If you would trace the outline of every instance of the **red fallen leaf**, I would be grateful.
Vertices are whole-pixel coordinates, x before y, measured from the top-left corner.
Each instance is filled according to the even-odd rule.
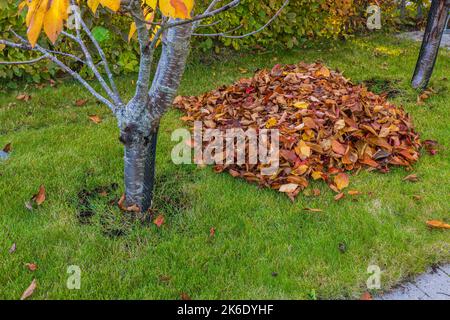
[[[210,236],[211,238],[215,236],[215,228],[213,227],[211,227],[210,232]]]
[[[191,297],[186,293],[182,292],[180,296],[182,300],[191,300]]]
[[[89,119],[96,124],[100,124],[102,121],[102,120],[99,116],[95,115],[91,115],[90,114]]]
[[[165,220],[164,216],[161,214],[159,215],[154,219],[153,223],[159,228],[164,224]]]
[[[16,243],[13,243],[9,250],[10,255],[11,254],[15,252],[16,250]]]
[[[3,149],[3,152],[8,153],[11,151],[12,147],[11,143],[9,143],[5,145]]]
[[[37,265],[34,263],[26,263],[25,265],[30,271],[34,271],[37,270]]]
[[[321,192],[319,189],[315,188],[316,189],[312,189],[314,190],[312,191],[314,196],[318,196],[322,193]]]
[[[369,292],[365,292],[361,295],[360,300],[373,300],[373,299],[370,293]]]
[[[430,220],[426,222],[427,226],[429,226],[431,228],[448,229],[450,229],[450,224],[447,224],[441,221],[437,220]]]
[[[79,107],[86,105],[86,103],[89,101],[86,99],[79,99],[75,101],[75,105]]]
[[[339,201],[340,199],[344,198],[345,194],[341,192],[342,193],[337,194],[334,198],[335,201]]]
[[[415,174],[411,174],[407,176],[403,179],[403,181],[416,182],[419,180],[418,176]]]
[[[20,300],[24,300],[30,297],[34,292],[37,287],[36,279],[33,279],[33,280],[29,286],[23,293],[20,299]]]
[[[324,210],[315,208],[311,208],[305,207],[307,208],[302,209],[306,211],[317,212],[324,212],[322,211]]]
[[[334,182],[338,190],[341,190],[345,188],[349,185],[349,178],[347,174],[343,173],[338,173],[334,178]]]

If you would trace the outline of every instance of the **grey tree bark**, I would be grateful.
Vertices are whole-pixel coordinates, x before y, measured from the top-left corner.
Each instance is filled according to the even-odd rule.
[[[412,86],[417,89],[425,89],[427,86],[431,77],[437,57],[441,41],[448,15],[448,11],[450,6],[450,0],[433,0],[430,9],[427,22],[426,30],[425,30],[422,44],[412,81]]]

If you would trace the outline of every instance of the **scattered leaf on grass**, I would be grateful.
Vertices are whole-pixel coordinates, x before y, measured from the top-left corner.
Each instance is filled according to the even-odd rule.
[[[162,282],[169,282],[171,279],[171,277],[166,275],[160,275],[159,277],[159,281]]]
[[[357,195],[359,195],[363,193],[357,190],[350,190],[349,189],[348,194],[352,196]]]
[[[31,99],[31,95],[24,93],[18,95],[17,94],[16,99],[20,101],[24,101],[26,102],[30,100]]]
[[[188,294],[183,292],[182,294],[181,292],[181,296],[180,294],[182,300],[191,300],[191,298]]]
[[[422,196],[418,195],[413,195],[413,199],[417,201],[418,201],[422,200]]]
[[[3,152],[8,153],[10,153],[12,148],[12,144],[10,143],[9,143],[5,145],[3,149]]]
[[[95,115],[89,115],[89,118],[92,122],[96,124],[100,124],[102,121],[102,120],[99,116]]]
[[[89,101],[86,99],[79,99],[75,101],[75,105],[79,107],[86,105],[86,103]]]
[[[306,211],[317,212],[324,212],[322,211],[324,210],[315,208],[311,208],[305,207],[307,208],[302,209]]]
[[[37,270],[37,265],[34,263],[26,263],[25,265],[30,271],[34,271]]]
[[[215,229],[216,228],[212,227],[210,229],[210,238],[213,238],[215,235]]]
[[[340,199],[344,198],[345,194],[341,192],[342,193],[337,194],[334,198],[335,201],[339,201]]]
[[[36,279],[33,279],[33,280],[29,286],[23,293],[20,299],[20,300],[24,300],[30,297],[34,292],[37,286]]]
[[[373,299],[370,293],[369,292],[365,292],[361,295],[360,300],[373,300]]]
[[[427,226],[429,226],[431,228],[446,229],[450,229],[450,224],[447,224],[442,221],[438,220],[430,220],[426,222]]]
[[[343,173],[338,173],[334,178],[334,182],[338,190],[341,190],[345,188],[349,185],[349,178],[347,174]]]
[[[11,254],[15,252],[16,250],[16,243],[13,243],[9,250],[10,255]]]
[[[415,174],[411,174],[407,176],[403,179],[403,181],[416,182],[419,180],[418,176]]]
[[[164,216],[161,214],[159,215],[154,219],[153,223],[159,228],[164,224],[165,220]]]
[[[35,206],[40,206],[46,199],[46,191],[44,185],[41,185],[37,194],[33,195],[31,199],[27,202],[25,203],[25,207],[29,210],[33,210],[34,206],[35,203],[37,205]]]
[[[122,195],[118,202],[118,206],[122,211],[140,213],[141,211],[141,209],[135,204],[128,206],[125,205],[126,196],[127,195],[123,194]]]

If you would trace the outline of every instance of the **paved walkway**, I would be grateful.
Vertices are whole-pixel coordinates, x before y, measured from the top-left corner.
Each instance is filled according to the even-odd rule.
[[[396,35],[400,38],[407,39],[409,39],[421,42],[423,39],[423,31],[412,31],[414,32],[409,32],[403,33]],[[445,33],[442,38],[441,45],[441,47],[446,47],[444,48],[450,49],[450,33]]]
[[[390,292],[376,298],[378,300],[450,300],[450,264],[443,266],[435,267],[431,269],[426,273],[419,276],[412,282],[402,284],[396,289]]]

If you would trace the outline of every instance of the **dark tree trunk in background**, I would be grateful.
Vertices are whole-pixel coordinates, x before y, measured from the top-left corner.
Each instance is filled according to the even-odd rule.
[[[153,199],[153,194],[155,178],[155,169],[156,149],[158,132],[158,128],[153,129],[149,136],[145,136],[138,132],[133,132],[134,128],[130,128],[129,131],[122,135],[122,139],[125,146],[124,165],[124,170],[126,197],[126,201],[127,205],[136,205],[145,213],[151,207]]]
[[[414,88],[425,89],[427,86],[432,74],[437,57],[441,41],[448,15],[448,11],[450,4],[450,0],[433,0],[428,17],[427,24],[419,56],[412,81],[412,85]]]
[[[406,15],[406,0],[401,0],[400,7],[400,15],[402,19],[404,19]]]

